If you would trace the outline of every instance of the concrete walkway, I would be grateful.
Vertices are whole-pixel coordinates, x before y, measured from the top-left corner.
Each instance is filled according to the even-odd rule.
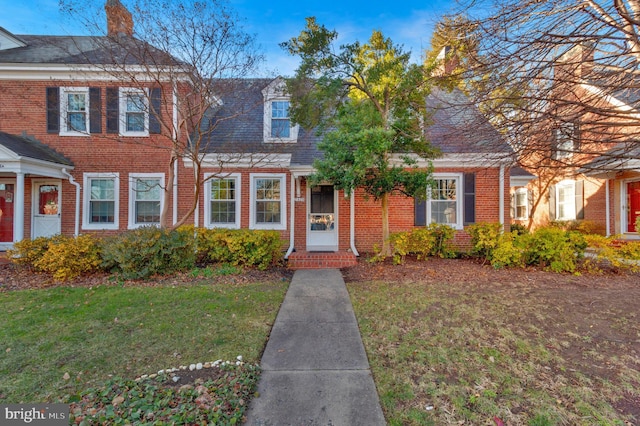
[[[344,281],[339,271],[332,269],[317,270],[299,270],[295,273],[274,325],[261,362],[262,374],[258,387],[259,397],[253,399],[249,408],[246,425],[276,426],[289,425],[373,426],[386,424],[383,415],[354,313]]]

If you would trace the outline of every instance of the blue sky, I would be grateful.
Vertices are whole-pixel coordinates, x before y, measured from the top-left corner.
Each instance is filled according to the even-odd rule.
[[[248,32],[254,34],[266,55],[268,72],[286,75],[292,74],[297,64],[296,59],[287,55],[277,44],[297,35],[304,28],[305,17],[315,16],[318,22],[337,31],[342,42],[367,41],[373,29],[380,30],[396,43],[403,44],[406,50],[411,50],[415,61],[419,60],[423,51],[428,47],[433,27],[440,17],[456,6],[455,0],[403,0],[398,2],[374,0],[339,0],[335,1],[319,0],[281,0],[272,2],[261,0],[228,0],[240,17],[245,20],[244,26]],[[71,30],[73,25],[58,12],[58,0],[0,0],[0,26],[15,34],[82,34],[80,26],[76,32]],[[120,0],[126,5],[128,0]]]

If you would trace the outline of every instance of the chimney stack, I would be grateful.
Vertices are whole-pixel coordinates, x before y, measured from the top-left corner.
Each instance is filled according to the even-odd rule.
[[[439,53],[436,59],[437,67],[435,71],[434,70],[434,75],[441,77],[447,76],[451,76],[455,70],[460,64],[459,59],[453,48],[449,46],[445,46]]]
[[[132,15],[119,0],[107,0],[105,7],[107,18],[107,35],[111,37],[122,36],[126,36],[133,37],[133,22]]]

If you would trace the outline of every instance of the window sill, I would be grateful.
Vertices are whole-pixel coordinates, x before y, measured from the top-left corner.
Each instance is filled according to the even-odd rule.
[[[249,229],[262,230],[285,230],[287,229],[286,224],[251,224],[249,228]]]

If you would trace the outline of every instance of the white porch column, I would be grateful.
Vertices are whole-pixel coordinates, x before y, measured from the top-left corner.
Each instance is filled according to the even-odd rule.
[[[504,230],[505,220],[504,207],[505,209],[505,198],[504,194],[505,190],[505,169],[504,165],[500,165],[499,176],[499,222],[502,226],[503,231]]]
[[[14,197],[14,242],[18,242],[24,239],[25,209],[25,176],[23,172],[16,172],[16,185]]]

